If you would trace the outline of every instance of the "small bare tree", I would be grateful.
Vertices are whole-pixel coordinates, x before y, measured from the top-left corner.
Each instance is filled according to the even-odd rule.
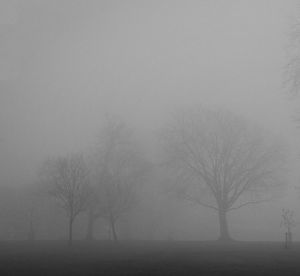
[[[28,231],[27,238],[30,242],[36,240],[38,228],[41,222],[41,215],[42,199],[43,201],[42,195],[39,190],[38,188],[39,188],[36,184],[25,187],[20,192],[19,190],[18,200],[20,205],[19,207],[24,217],[27,227]]]
[[[290,248],[292,243],[292,228],[296,226],[296,224],[294,220],[294,211],[293,211],[289,209],[282,209],[282,217],[281,226],[284,226],[286,229],[287,230],[285,234],[285,246],[286,248]]]
[[[100,216],[106,220],[110,226],[111,231],[114,242],[118,240],[118,237],[116,229],[116,222],[121,216],[129,211],[134,207],[136,203],[136,199],[133,187],[133,183],[131,183],[125,179],[121,179],[115,176],[109,172],[103,172],[99,178],[98,186],[98,191],[100,191],[100,206],[101,214]]]
[[[116,222],[122,215],[129,212],[137,203],[136,190],[137,185],[143,183],[144,177],[147,170],[149,168],[148,163],[137,148],[137,144],[135,144],[128,128],[123,122],[115,119],[111,120],[109,119],[102,130],[95,156],[93,180],[94,199],[90,206],[87,238],[91,240],[94,221],[100,217],[106,220],[110,226],[112,236],[115,241],[118,239],[116,228]]]
[[[164,131],[164,142],[168,163],[180,180],[179,191],[184,198],[205,207],[211,208],[218,213],[220,229],[220,240],[230,240],[227,219],[227,213],[245,206],[262,202],[268,200],[266,192],[282,183],[280,179],[284,162],[282,148],[277,144],[265,139],[262,131],[245,120],[227,111],[215,111],[203,109],[192,109],[177,115]]]
[[[47,183],[48,193],[55,198],[59,202],[60,206],[65,212],[69,220],[68,226],[69,244],[70,246],[72,244],[73,236],[73,224],[76,217],[82,212],[86,210],[90,194],[88,170],[83,158],[82,154],[75,154],[66,157],[62,157],[50,160],[47,160],[41,170],[41,174],[43,181]]]

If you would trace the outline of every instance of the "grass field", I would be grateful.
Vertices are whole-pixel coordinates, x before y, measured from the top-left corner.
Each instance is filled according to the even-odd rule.
[[[231,244],[223,244],[214,242],[121,242],[114,244],[107,242],[95,242],[91,243],[77,242],[70,249],[63,241],[40,241],[33,243],[8,241],[0,243],[0,275],[186,275],[291,275],[300,275],[300,244],[295,243],[291,249],[285,250],[282,243],[270,242],[235,242]]]

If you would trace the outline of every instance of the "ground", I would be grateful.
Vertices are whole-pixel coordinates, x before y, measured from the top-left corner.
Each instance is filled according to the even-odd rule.
[[[33,243],[17,241],[0,242],[0,275],[123,275],[250,275],[300,275],[300,244],[295,243],[291,249],[285,250],[283,243],[269,242],[234,242],[229,244],[213,242],[173,242],[169,241],[159,242],[120,242],[116,244],[100,241],[89,243],[76,241],[70,249],[64,241],[37,241]]]

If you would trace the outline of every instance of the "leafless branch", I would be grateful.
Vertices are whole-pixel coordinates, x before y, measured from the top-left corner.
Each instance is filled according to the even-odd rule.
[[[235,207],[232,207],[228,209],[228,211],[240,209],[242,207],[249,205],[257,204],[265,202],[269,202],[272,200],[268,199],[264,199],[266,200],[262,200],[250,201],[246,202]]]

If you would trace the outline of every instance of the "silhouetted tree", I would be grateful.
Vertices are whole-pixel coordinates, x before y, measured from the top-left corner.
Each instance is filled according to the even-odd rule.
[[[40,174],[42,179],[47,185],[48,193],[56,199],[65,212],[69,220],[68,226],[69,244],[72,245],[73,233],[73,224],[76,217],[87,208],[90,194],[88,169],[81,154],[75,154],[66,157],[62,157],[46,161],[41,169]]]
[[[41,219],[41,211],[43,196],[38,186],[34,184],[26,187],[23,189],[19,191],[19,195],[18,197],[20,212],[23,214],[28,231],[27,238],[28,240],[33,241],[35,240],[37,236],[37,232]]]
[[[294,96],[294,95],[298,95],[300,87],[300,24],[299,20],[296,20],[291,27],[290,34],[290,38],[288,50],[288,61],[286,66],[285,75],[284,81],[289,93]]]
[[[258,128],[239,117],[227,111],[214,111],[201,108],[186,111],[177,114],[171,124],[166,127],[163,135],[168,164],[177,176],[179,194],[186,199],[205,207],[215,210],[218,214],[220,229],[220,240],[230,240],[227,218],[227,212],[249,205],[262,202],[268,200],[266,192],[282,183],[279,176],[283,167],[283,148],[264,137],[264,133]]]
[[[294,211],[293,211],[289,209],[282,209],[282,217],[281,226],[283,226],[285,227],[287,231],[285,234],[285,247],[287,248],[291,247],[292,241],[292,228],[296,226],[296,224],[294,218]]]
[[[93,182],[94,197],[89,207],[87,239],[91,239],[95,220],[101,217],[107,221],[110,226],[113,239],[117,241],[118,237],[116,227],[116,223],[119,218],[133,208],[137,203],[136,190],[137,184],[143,184],[145,173],[149,167],[145,159],[137,148],[137,144],[134,141],[128,128],[123,122],[115,119],[108,119],[105,126],[102,130],[95,156]]]

